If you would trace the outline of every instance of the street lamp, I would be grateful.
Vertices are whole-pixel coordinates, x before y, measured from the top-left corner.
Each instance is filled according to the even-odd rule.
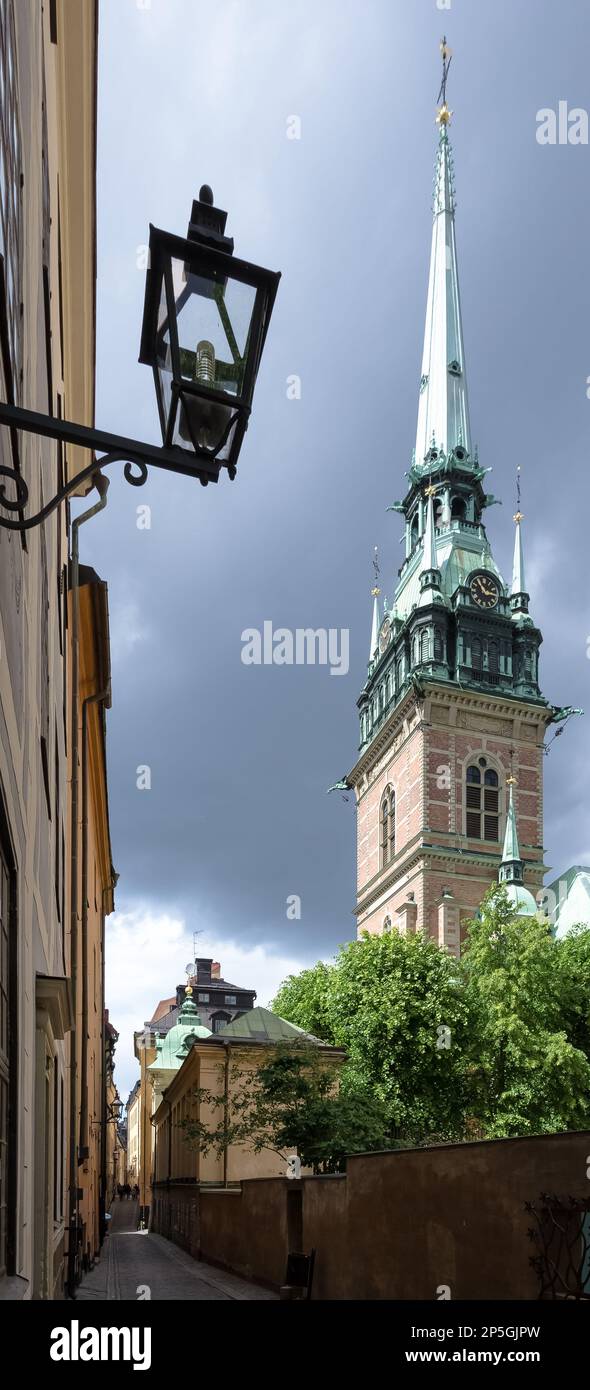
[[[251,411],[254,388],[280,275],[233,256],[233,240],[224,235],[227,214],[214,206],[212,190],[204,184],[193,206],[186,239],[150,226],[150,244],[139,360],[153,369],[163,444],[159,447],[0,402],[0,424],[104,453],[86,466],[32,517],[25,517],[29,491],[18,467],[0,466],[0,476],[11,480],[16,496],[7,496],[6,484],[0,481],[0,527],[25,531],[41,522],[101,467],[116,461],[125,461],[124,476],[135,487],[146,483],[149,465],[199,479],[203,485],[218,481],[222,466],[233,480],[240,450]]]
[[[233,240],[225,236],[226,213],[214,207],[211,189],[204,185],[193,207],[186,240],[151,227],[140,361],[152,366],[164,447],[176,447],[227,467],[231,479],[235,476],[237,459],[251,408],[254,387],[279,278],[276,274],[233,257]]]

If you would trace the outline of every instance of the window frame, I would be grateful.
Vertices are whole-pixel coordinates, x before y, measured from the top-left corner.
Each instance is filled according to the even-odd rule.
[[[462,776],[463,823],[464,835],[467,840],[474,840],[484,844],[497,844],[501,843],[502,825],[502,804],[501,797],[503,788],[502,771],[488,756],[476,751],[471,753],[465,763]],[[478,765],[480,760],[484,761],[484,768]],[[475,826],[475,817],[478,823],[476,833]]]
[[[396,798],[395,789],[389,783],[381,799],[379,814],[380,856],[380,870],[384,869],[390,866],[395,856],[396,848]]]
[[[219,1032],[226,1024],[232,1021],[230,1015],[227,1015],[222,1011],[214,1013],[211,1017],[212,1032],[215,1034]]]

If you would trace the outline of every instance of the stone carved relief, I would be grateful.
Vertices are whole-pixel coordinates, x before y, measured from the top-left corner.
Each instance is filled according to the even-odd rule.
[[[498,736],[510,737],[513,731],[511,722],[507,720],[500,720],[490,717],[469,714],[465,711],[458,711],[457,718],[457,726],[475,731],[494,734]]]

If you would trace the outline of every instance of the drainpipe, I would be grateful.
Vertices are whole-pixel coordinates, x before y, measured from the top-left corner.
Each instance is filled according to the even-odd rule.
[[[227,1189],[228,1183],[228,1153],[227,1134],[229,1102],[229,1073],[230,1045],[228,1040],[224,1039],[225,1056],[224,1075],[224,1141],[223,1164],[223,1187]]]
[[[70,969],[74,1027],[70,1034],[69,1196],[69,1228],[67,1285],[69,1297],[75,1298],[75,1284],[78,1222],[78,1181],[77,1176],[76,1113],[77,1056],[76,1033],[78,990],[77,954],[78,946],[78,757],[79,739],[78,735],[79,629],[79,527],[106,507],[109,479],[98,471],[93,477],[94,485],[99,493],[99,501],[73,521],[70,578],[72,597],[72,662],[71,685],[71,808],[70,831],[71,866],[70,881]]]

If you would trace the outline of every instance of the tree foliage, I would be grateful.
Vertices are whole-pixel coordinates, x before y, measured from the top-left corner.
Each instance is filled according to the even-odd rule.
[[[201,1117],[207,1112],[214,1118],[185,1120],[180,1123],[191,1146],[221,1154],[226,1146],[243,1146],[255,1152],[272,1151],[284,1159],[290,1152],[298,1153],[303,1165],[317,1173],[342,1171],[347,1154],[386,1146],[388,1139],[387,1117],[383,1105],[367,1092],[340,1092],[338,1070],[315,1046],[296,1042],[280,1042],[270,1050],[268,1060],[255,1072],[246,1071],[236,1058],[230,1070],[227,1104],[224,1093],[201,1088],[193,1093]]]
[[[465,993],[474,1027],[467,1053],[470,1065],[469,1109],[490,1138],[585,1127],[590,1118],[590,1061],[579,1043],[587,1040],[588,1011],[584,1012],[584,980],[586,1001],[590,984],[590,930],[577,937],[577,946],[555,941],[547,924],[534,918],[517,918],[504,890],[495,887],[486,895],[479,916],[470,923],[462,965]]]
[[[329,983],[334,967],[319,961],[314,967],[302,971],[297,975],[290,975],[282,984],[271,1006],[276,1014],[324,1041],[333,1044],[335,1040],[327,1005]]]
[[[405,938],[396,933],[364,937],[341,948],[333,966],[321,964],[286,981],[272,1005],[282,1016],[346,1049],[348,1060],[342,1072],[341,1090],[376,1097],[384,1106],[396,1142],[426,1142],[477,1135],[495,1137],[586,1127],[590,1122],[590,928],[582,925],[561,941],[555,941],[547,924],[532,918],[518,918],[504,889],[496,885],[487,895],[476,918],[469,923],[461,960],[456,962],[420,933]]]

